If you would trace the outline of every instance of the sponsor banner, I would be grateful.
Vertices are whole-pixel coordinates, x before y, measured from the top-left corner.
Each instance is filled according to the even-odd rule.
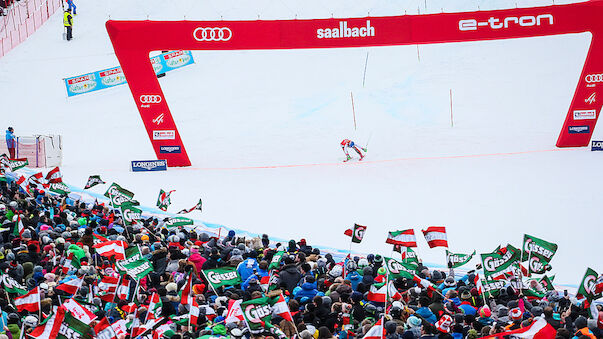
[[[69,97],[91,92],[116,86],[125,84],[126,80],[121,67],[119,66],[107,69],[64,79],[65,84],[67,91]],[[195,63],[191,51],[174,51],[161,54],[150,59],[156,74],[163,73]]]
[[[603,151],[603,141],[592,141],[591,150],[592,151]]]
[[[169,154],[174,153],[181,153],[181,147],[176,145],[172,146],[160,146],[160,153],[165,154],[165,153]]]
[[[576,120],[595,120],[597,116],[595,108],[590,110],[574,110],[573,113],[573,119]]]
[[[158,171],[167,171],[167,160],[148,160],[146,161],[131,161],[131,168],[133,172],[137,172]]]
[[[175,140],[175,130],[153,130],[153,137],[152,135],[153,140]]]
[[[590,127],[586,125],[582,125],[584,126],[568,126],[568,132],[571,134],[575,134],[590,133]]]

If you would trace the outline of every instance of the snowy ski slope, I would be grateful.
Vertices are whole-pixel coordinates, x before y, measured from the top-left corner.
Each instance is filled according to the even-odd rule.
[[[72,43],[61,40],[62,18],[56,14],[39,31],[0,60],[0,115],[4,124],[14,126],[17,135],[53,133],[64,135],[64,159],[62,169],[67,182],[83,186],[88,175],[98,174],[135,192],[142,205],[154,206],[159,189],[174,189],[172,211],[190,207],[202,196],[204,213],[193,212],[194,218],[282,238],[306,238],[309,243],[347,249],[350,242],[342,233],[355,222],[369,226],[364,241],[353,251],[390,253],[390,246],[384,243],[387,230],[446,225],[451,251],[484,253],[508,242],[520,247],[524,232],[559,244],[559,250],[552,263],[557,283],[578,284],[587,266],[602,272],[600,256],[603,181],[596,172],[603,164],[601,154],[581,149],[556,149],[554,145],[576,86],[590,40],[590,34],[454,44],[319,50],[193,52],[196,64],[168,74],[160,82],[194,166],[190,168],[172,169],[164,173],[130,173],[129,161],[155,158],[127,85],[67,99],[62,78],[118,65],[104,27],[106,19],[207,20],[317,18],[413,14],[548,5],[550,1],[404,1],[342,1],[237,0],[168,2],[151,0],[93,2],[80,0]],[[347,136],[362,144],[370,140],[367,161],[344,163],[339,141]],[[443,264],[444,250],[429,250],[422,239],[417,252],[425,262]],[[358,130],[354,132],[349,92],[354,94]],[[454,124],[451,128],[450,96],[452,90]],[[368,52],[365,86],[362,79]],[[597,130],[593,139],[601,139]]]

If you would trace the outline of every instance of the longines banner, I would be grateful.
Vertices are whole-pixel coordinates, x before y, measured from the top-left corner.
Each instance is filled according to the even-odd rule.
[[[69,97],[91,92],[120,85],[125,84],[126,79],[120,66],[64,79],[67,91]],[[155,74],[161,74],[194,63],[194,60],[191,51],[172,51],[150,58]]]
[[[487,11],[380,17],[342,18],[299,20],[211,21],[106,21],[106,27],[117,57],[128,80],[128,84],[158,159],[166,159],[169,166],[190,166],[190,161],[158,81],[148,60],[149,51],[167,49],[198,50],[248,50],[334,48],[442,43],[520,38],[582,33],[591,33],[592,39],[581,74],[577,78],[577,86],[569,107],[560,107],[554,112],[525,112],[526,115],[537,114],[554,114],[559,117],[560,132],[556,143],[558,147],[588,146],[603,103],[603,93],[598,94],[599,87],[603,85],[603,1],[598,0],[571,4]],[[166,146],[179,151],[170,153],[161,152]],[[527,133],[525,128],[516,133]],[[516,110],[523,109],[518,103]],[[233,81],[225,78],[220,81]]]

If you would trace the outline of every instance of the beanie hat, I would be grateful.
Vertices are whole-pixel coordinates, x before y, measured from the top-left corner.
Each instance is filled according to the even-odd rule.
[[[510,315],[513,320],[519,320],[522,318],[522,314],[521,310],[517,307],[510,310]]]
[[[176,283],[171,282],[166,285],[166,289],[168,292],[172,292],[170,291],[176,292],[178,288]]]
[[[467,333],[466,339],[474,339],[478,338],[478,332],[474,329],[470,329]]]
[[[418,317],[414,316],[410,316],[407,320],[407,325],[411,328],[417,327],[421,326],[422,322]]]
[[[579,330],[580,329],[587,327],[587,319],[583,316],[579,316],[574,322],[575,327]]]
[[[491,316],[491,311],[489,307],[487,306],[485,306],[481,308],[479,312],[480,317],[482,317],[486,318]]]
[[[449,315],[443,315],[435,324],[437,329],[441,332],[446,333],[450,333],[453,320],[452,319]]]
[[[449,277],[445,279],[444,283],[446,287],[452,287],[456,285],[456,283],[454,279],[455,278]]]
[[[384,267],[380,267],[377,272],[379,276],[380,275],[385,275],[386,273],[386,271]]]

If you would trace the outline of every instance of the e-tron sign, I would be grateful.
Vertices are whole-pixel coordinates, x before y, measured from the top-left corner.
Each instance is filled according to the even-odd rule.
[[[598,113],[588,115],[579,112],[600,112],[603,100],[596,100],[598,88],[603,84],[603,0],[564,5],[489,11],[403,16],[302,20],[244,21],[107,21],[106,27],[148,134],[158,159],[166,159],[169,166],[190,166],[190,161],[148,56],[152,50],[235,50],[333,48],[443,43],[518,38],[588,32],[592,34],[591,45],[571,103],[556,143],[558,147],[588,146],[598,118]],[[165,152],[166,147],[178,147],[179,152]],[[155,130],[159,124],[162,131]]]

